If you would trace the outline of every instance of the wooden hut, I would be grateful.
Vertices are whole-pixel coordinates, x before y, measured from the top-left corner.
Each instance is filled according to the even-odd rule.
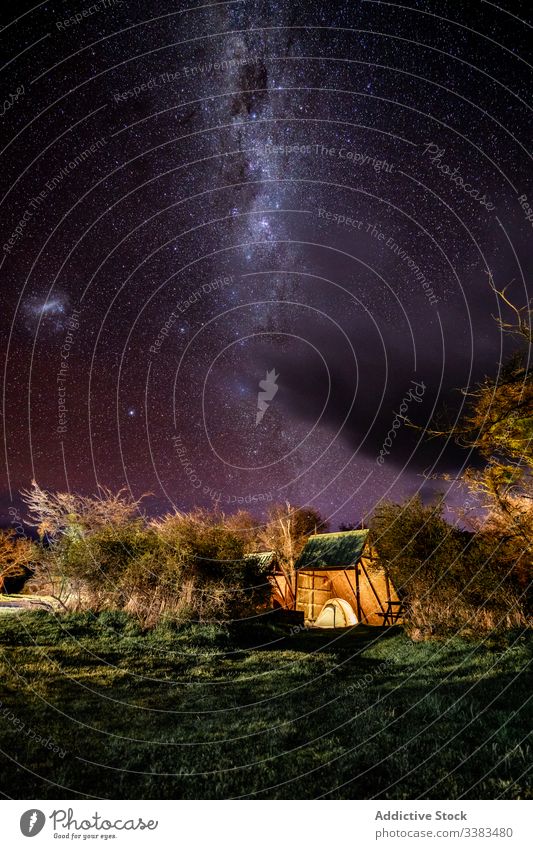
[[[272,587],[271,603],[274,608],[282,608],[291,610],[295,610],[295,597],[293,589],[286,575],[279,565],[274,550],[267,552],[259,552],[253,555],[260,560],[262,566],[270,571],[269,579]]]
[[[288,579],[278,562],[275,551],[259,551],[244,555],[248,558],[252,558],[257,561],[266,574],[268,572],[268,579],[272,588],[271,601],[273,608],[282,608],[290,610],[295,610],[295,597],[294,592]]]
[[[356,530],[343,532],[311,535],[296,563],[296,610],[302,611],[306,622],[316,627],[346,627],[360,622],[371,625],[393,624],[401,617],[402,605],[386,573],[377,567],[376,559],[368,544],[368,530]]]

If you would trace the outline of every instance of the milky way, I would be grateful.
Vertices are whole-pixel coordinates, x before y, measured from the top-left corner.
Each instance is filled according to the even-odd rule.
[[[458,473],[467,456],[454,446],[425,440],[423,430],[444,405],[457,416],[464,398],[458,390],[491,373],[512,347],[493,321],[500,308],[489,279],[523,305],[531,266],[531,72],[527,5],[433,3],[399,4],[375,2],[182,4],[100,2],[91,5],[50,3],[4,7],[7,64],[3,70],[2,237],[4,388],[4,508],[17,503],[17,491],[34,477],[45,487],[94,493],[98,484],[150,494],[145,504],[151,512],[217,503],[228,512],[246,505],[259,514],[273,501],[314,504],[335,524],[366,518],[380,500],[440,488],[435,476]]]

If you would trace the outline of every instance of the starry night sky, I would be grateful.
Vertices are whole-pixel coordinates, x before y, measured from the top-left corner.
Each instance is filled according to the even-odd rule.
[[[332,523],[360,522],[381,500],[445,487],[430,476],[458,472],[469,456],[444,442],[425,441],[422,430],[445,404],[456,416],[464,399],[457,390],[491,373],[512,347],[493,321],[499,307],[488,277],[523,305],[531,272],[533,188],[531,174],[531,12],[526,3],[371,2],[120,2],[3,3],[2,208],[2,365],[4,420],[1,497],[4,520],[14,517],[19,489],[35,477],[44,487],[94,493],[98,484],[152,493],[145,504],[151,513],[217,503],[227,512],[247,506],[259,515],[274,501],[315,505]],[[403,411],[421,430],[398,423],[382,463],[379,454],[405,397]],[[257,423],[259,392],[268,404]]]

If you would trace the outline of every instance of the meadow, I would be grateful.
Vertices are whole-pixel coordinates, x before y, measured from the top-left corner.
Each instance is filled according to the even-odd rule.
[[[342,631],[300,630],[272,622],[230,626],[162,623],[146,631],[124,613],[54,615],[46,612],[25,612],[0,616],[0,746],[3,752],[2,793],[11,798],[248,798],[305,799],[318,798],[533,798],[528,772],[532,761],[528,734],[531,712],[531,633],[518,631],[476,640],[459,638],[414,642],[398,628],[357,627]]]

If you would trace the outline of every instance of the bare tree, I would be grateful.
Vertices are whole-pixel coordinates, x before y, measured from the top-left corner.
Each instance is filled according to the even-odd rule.
[[[99,495],[90,497],[67,492],[52,492],[42,489],[34,479],[29,489],[22,490],[21,494],[27,507],[31,525],[37,528],[39,537],[53,539],[68,531],[78,530],[81,535],[107,525],[121,525],[132,520],[138,513],[143,496],[139,499],[134,499],[124,488],[116,493],[104,487],[99,487]]]
[[[267,522],[258,534],[262,547],[275,552],[279,564],[291,589],[294,599],[296,595],[296,573],[295,564],[309,536],[314,533],[327,530],[327,524],[313,507],[293,507],[288,501],[283,504],[273,505],[268,514]]]

